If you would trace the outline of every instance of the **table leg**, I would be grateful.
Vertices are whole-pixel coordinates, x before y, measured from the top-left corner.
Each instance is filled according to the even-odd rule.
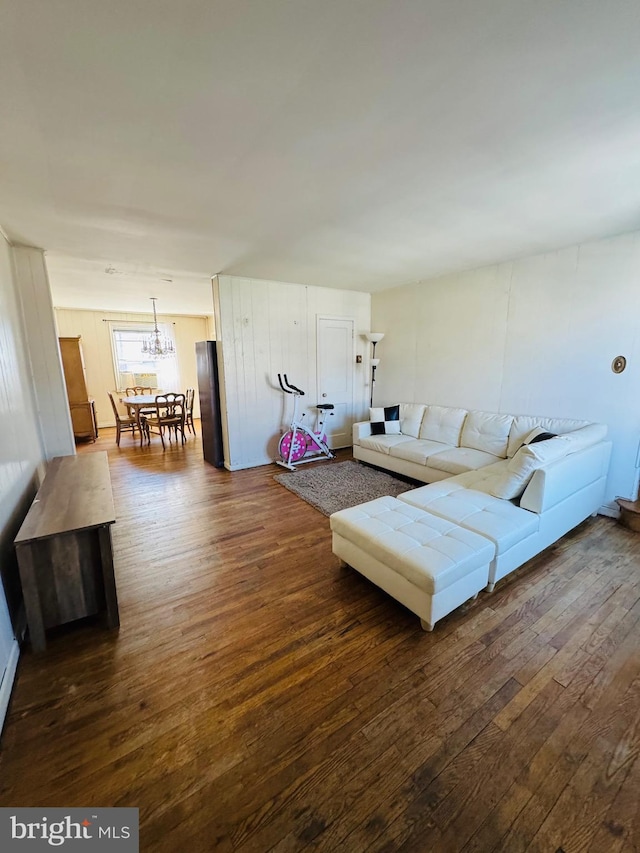
[[[140,448],[143,444],[143,435],[141,423],[141,410],[139,406],[136,406],[136,412],[137,424],[140,435]]]

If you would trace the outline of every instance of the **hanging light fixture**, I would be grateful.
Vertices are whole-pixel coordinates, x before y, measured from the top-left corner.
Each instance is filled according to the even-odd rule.
[[[173,343],[168,337],[162,336],[158,327],[156,311],[156,298],[152,296],[154,323],[154,331],[143,339],[142,352],[153,357],[165,357],[174,354],[175,351]]]

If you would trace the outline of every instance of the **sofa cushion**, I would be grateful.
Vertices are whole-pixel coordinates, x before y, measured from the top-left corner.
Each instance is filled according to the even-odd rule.
[[[400,415],[401,433],[405,435],[418,439],[419,435],[421,424],[426,406],[422,404],[408,403],[400,403]]]
[[[419,439],[431,440],[456,447],[460,446],[460,437],[467,410],[463,409],[428,405],[423,417],[419,435]]]
[[[404,492],[397,496],[400,499],[405,500],[409,503],[412,503],[408,496],[413,494],[421,498],[414,504],[423,508],[432,500],[450,495],[456,492],[465,490],[466,486],[460,481],[467,475],[459,475],[454,477],[448,478]]]
[[[522,446],[509,461],[505,470],[496,474],[474,487],[504,500],[511,500],[521,496],[536,470],[567,455],[568,451],[566,443],[557,438],[553,438],[541,442]]]
[[[361,447],[389,455],[391,447],[407,442],[411,442],[415,440],[402,435],[373,435],[371,436],[362,438],[359,443]]]
[[[503,553],[524,539],[536,533],[539,525],[539,515],[520,508],[508,501],[502,500],[473,489],[455,488],[447,495],[440,487],[445,484],[436,483],[428,485],[399,495],[398,499],[487,537],[495,544],[497,554]]]
[[[466,417],[462,431],[460,442],[461,446],[486,452],[502,458],[507,457],[507,448],[510,431],[514,416],[506,414],[499,414],[477,411],[470,411]]]
[[[589,422],[580,420],[542,417],[523,415],[515,415],[513,421],[509,436],[507,451],[507,456],[512,457],[518,449],[522,446],[524,438],[536,427],[540,427],[545,430],[560,435],[565,434],[589,425]]]
[[[582,450],[604,440],[607,434],[607,426],[604,424],[593,423],[573,431],[558,436],[558,441],[563,443],[567,448],[568,454]]]
[[[394,406],[370,408],[371,435],[395,435],[400,434],[400,408],[398,404]]]
[[[428,462],[429,466],[438,470],[455,475],[480,468],[498,461],[496,455],[479,450],[470,449],[466,447],[454,447],[454,448],[433,454],[429,457]]]
[[[417,587],[433,595],[443,590],[480,566],[488,566],[494,555],[495,549],[492,543],[465,528],[420,510],[415,507],[387,496],[333,514],[329,520],[332,530],[404,577]]]
[[[506,470],[510,460],[506,459],[501,459],[491,464],[478,469],[470,470],[461,474],[456,475],[448,480],[449,483],[454,483],[466,488],[479,489],[479,484],[502,473]]]
[[[439,442],[414,439],[416,440],[408,440],[400,444],[395,445],[390,448],[390,455],[411,462],[426,465],[429,457],[444,450],[452,450],[453,448]]]

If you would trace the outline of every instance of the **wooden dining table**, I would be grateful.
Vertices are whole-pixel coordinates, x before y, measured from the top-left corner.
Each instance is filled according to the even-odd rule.
[[[137,427],[140,433],[140,447],[143,443],[143,438],[140,415],[142,409],[155,407],[156,394],[148,394],[146,395],[138,395],[121,397],[119,401],[124,405],[135,415]]]

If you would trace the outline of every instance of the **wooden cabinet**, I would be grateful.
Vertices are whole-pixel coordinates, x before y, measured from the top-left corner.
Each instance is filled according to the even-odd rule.
[[[45,650],[45,629],[99,613],[104,614],[107,627],[118,628],[119,620],[110,529],[115,517],[107,457],[105,451],[86,454],[54,458],[48,465],[44,480],[15,540],[16,549],[30,638],[34,651]]]
[[[95,407],[93,399],[91,397],[86,403],[70,403],[70,409],[74,435],[75,439],[86,439],[95,440],[98,433],[95,412]]]
[[[88,394],[85,369],[80,336],[59,338],[60,348],[74,435],[75,439],[86,439],[95,440],[97,436],[97,426],[94,401]]]

